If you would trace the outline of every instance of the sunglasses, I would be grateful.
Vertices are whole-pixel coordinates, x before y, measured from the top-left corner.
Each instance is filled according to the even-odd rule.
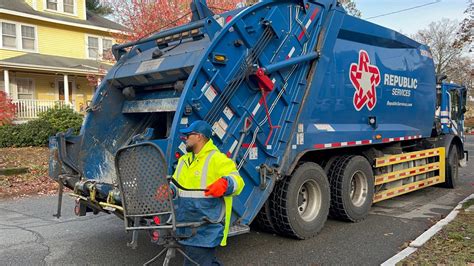
[[[200,133],[191,132],[191,133],[186,134],[180,138],[183,140],[187,140],[186,139],[193,135],[199,135]]]

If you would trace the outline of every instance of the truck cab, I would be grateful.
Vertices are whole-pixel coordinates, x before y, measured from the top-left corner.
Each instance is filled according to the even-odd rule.
[[[451,134],[459,136],[464,143],[464,115],[467,110],[466,108],[467,92],[466,87],[455,84],[449,83],[443,83],[441,86],[442,94],[441,111],[441,120],[440,118],[442,133],[445,134]]]

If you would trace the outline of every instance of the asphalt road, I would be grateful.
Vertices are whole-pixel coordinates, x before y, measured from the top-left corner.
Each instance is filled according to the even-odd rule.
[[[448,213],[461,200],[474,192],[474,137],[469,137],[466,147],[471,153],[471,162],[460,171],[460,183],[457,189],[452,190],[432,187],[374,205],[368,218],[360,223],[351,223],[329,220],[320,234],[313,239],[300,241],[269,234],[253,231],[249,234],[238,236],[230,239],[227,247],[219,249],[218,256],[225,265],[289,265],[293,264],[314,265],[324,264],[335,265],[374,265],[379,264],[397,253],[405,243],[415,238]],[[140,265],[155,255],[160,249],[148,241],[144,235],[140,237],[139,247],[134,251],[125,245],[130,237],[124,230],[123,222],[114,216],[103,214],[77,217],[72,214],[73,200],[66,196],[63,205],[63,217],[59,220],[52,217],[56,204],[56,197],[45,196],[0,202],[0,265],[80,264],[123,265]],[[178,265],[183,261],[179,258],[173,262]]]

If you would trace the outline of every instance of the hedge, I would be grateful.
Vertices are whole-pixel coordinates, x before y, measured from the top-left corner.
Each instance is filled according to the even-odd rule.
[[[56,106],[44,112],[38,114],[39,119],[44,121],[50,124],[56,132],[64,132],[70,128],[74,129],[75,134],[78,134],[84,117],[80,114],[74,111],[71,107],[67,106]]]
[[[56,106],[53,108],[40,114],[38,119],[31,120],[26,123],[17,125],[8,125],[0,126],[0,147],[16,147],[39,146],[44,146],[48,144],[48,138],[56,133],[65,131],[69,128],[73,128],[76,134],[78,134],[83,120],[82,114],[77,113],[70,107],[64,107]]]

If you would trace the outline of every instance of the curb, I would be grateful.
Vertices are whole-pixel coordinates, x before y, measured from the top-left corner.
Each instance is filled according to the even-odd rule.
[[[424,244],[437,233],[446,225],[453,220],[457,215],[462,207],[462,204],[467,201],[474,198],[474,194],[470,195],[463,200],[443,219],[439,221],[418,237],[409,244],[409,246],[398,253],[381,264],[383,266],[394,265],[407,257],[413,253]]]

